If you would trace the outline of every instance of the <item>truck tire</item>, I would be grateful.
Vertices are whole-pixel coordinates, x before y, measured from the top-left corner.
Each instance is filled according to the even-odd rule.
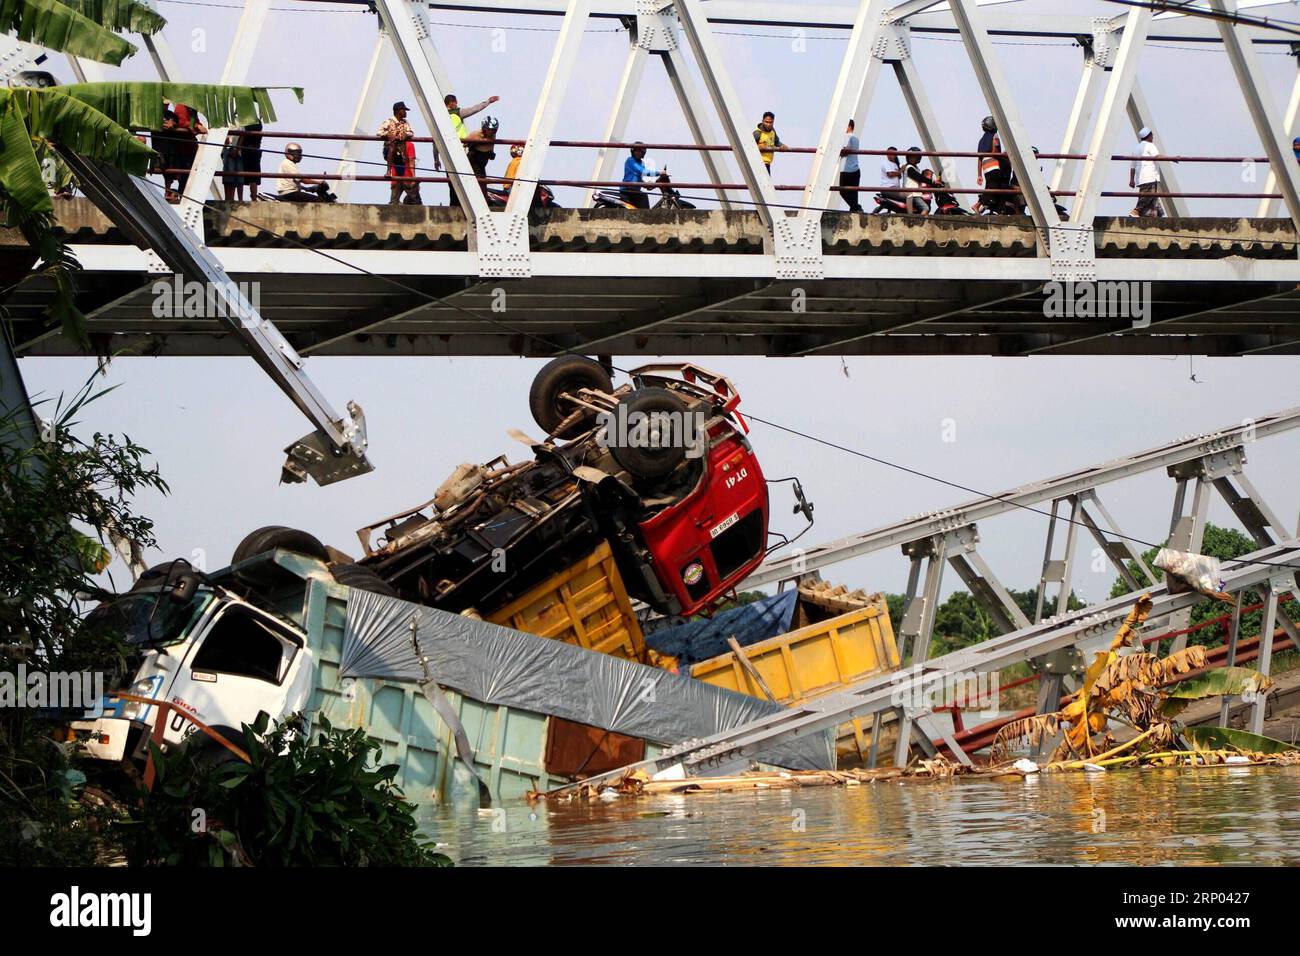
[[[396,598],[398,594],[394,588],[368,567],[355,564],[340,564],[330,567],[336,582],[347,587],[362,590]]]
[[[278,549],[284,549],[326,562],[330,561],[328,551],[318,539],[306,532],[282,526],[266,526],[249,533],[236,548],[232,557],[232,564],[236,564],[260,554]]]
[[[609,448],[616,461],[634,477],[653,480],[667,476],[685,459],[687,451],[684,434],[673,435],[677,440],[663,447],[640,447],[627,442],[633,435],[610,436]],[[634,422],[633,413],[639,412],[649,416],[672,414],[682,428],[694,428],[684,403],[666,388],[648,387],[634,391],[619,401],[626,408],[627,422]],[[650,428],[656,427],[652,416]]]
[[[536,423],[550,435],[573,410],[573,406],[560,399],[565,392],[585,387],[605,392],[612,392],[612,382],[608,371],[599,363],[587,357],[576,355],[565,355],[551,361],[540,370],[532,383],[529,396],[530,410]],[[595,413],[566,428],[555,436],[564,439],[573,438],[591,428]]]

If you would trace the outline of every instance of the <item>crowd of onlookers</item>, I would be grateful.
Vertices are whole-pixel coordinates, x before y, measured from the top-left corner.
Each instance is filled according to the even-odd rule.
[[[966,213],[945,181],[942,162],[923,169],[925,152],[914,146],[905,151],[890,146],[881,157],[879,182],[875,188],[862,186],[862,151],[853,120],[848,120],[842,144],[837,190],[849,212],[863,213],[862,193],[874,191],[874,211],[919,215]],[[221,149],[221,180],[226,201],[266,198],[292,202],[331,202],[336,198],[324,178],[301,171],[302,145],[291,142],[285,146],[270,195],[258,192],[263,182],[263,125],[256,123],[230,130]],[[465,121],[499,100],[497,95],[465,108],[451,93],[444,100],[452,129],[466,154],[478,186],[491,205],[505,202],[525,151],[520,145],[510,146],[510,160],[499,185],[489,186],[489,164],[495,159],[499,122],[489,115],[473,130]],[[168,202],[179,203],[199,149],[199,137],[209,132],[198,112],[185,104],[163,104],[161,128],[152,133],[152,145],[158,156],[155,172],[161,173]],[[1021,214],[1025,207],[1009,155],[1004,152],[994,116],[982,120],[975,165],[975,182],[981,191],[972,207],[974,212]],[[377,132],[392,204],[422,205],[415,131],[408,119],[409,107],[399,100]],[[1152,130],[1143,127],[1138,134],[1137,157],[1130,163],[1129,186],[1140,193],[1131,216],[1162,216],[1159,155]],[[612,195],[626,208],[649,208],[648,193],[658,187],[668,194],[666,173],[647,161],[647,146],[633,143],[625,161],[619,190]],[[788,149],[775,128],[775,114],[766,111],[751,133],[763,164],[770,175],[775,155]],[[433,149],[434,171],[443,170],[442,157]],[[449,187],[449,204],[459,205],[458,190]],[[1293,145],[1300,161],[1300,136]],[[59,186],[58,195],[69,194],[66,186]]]

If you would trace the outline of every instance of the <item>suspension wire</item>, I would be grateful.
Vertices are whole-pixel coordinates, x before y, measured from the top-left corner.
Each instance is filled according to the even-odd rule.
[[[451,308],[479,321],[494,325],[514,335],[533,340],[558,353],[587,357],[582,353],[537,333],[513,326],[503,321],[460,305],[449,299],[372,271],[230,212],[222,212],[225,217],[255,229],[280,240],[310,251],[371,278],[390,284],[436,304]],[[781,424],[746,411],[745,418],[829,448],[975,495],[985,501],[999,501],[1042,516],[1087,528],[1086,522],[1059,515],[1009,499],[1011,493],[993,494],[956,482]],[[1242,565],[1280,567],[1300,571],[1300,565],[1257,560],[1230,559]],[[1165,546],[1113,530],[1108,532],[1111,536],[1150,548],[1160,548]],[[132,176],[139,182],[157,189],[165,187],[142,177]],[[610,369],[630,376],[632,371],[611,363]],[[204,206],[203,201],[182,196],[186,200]]]
[[[1300,36],[1300,26],[1300,22],[1271,17],[1260,17],[1244,15],[1238,12],[1221,12],[1191,5],[1191,0],[1104,0],[1108,2],[1129,7],[1151,10],[1158,13],[1180,13],[1192,17],[1198,17],[1231,24],[1258,27],[1292,35]]]

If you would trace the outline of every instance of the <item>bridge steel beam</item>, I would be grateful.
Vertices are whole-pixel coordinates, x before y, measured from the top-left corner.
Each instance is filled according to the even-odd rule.
[[[772,239],[773,252],[777,241],[775,237],[776,217],[779,211],[779,200],[753,138],[745,132],[740,120],[740,103],[711,30],[703,4],[698,0],[674,0],[685,37],[694,57],[732,153],[751,196],[755,201],[757,214]]]
[[[820,259],[820,223],[823,209],[828,205],[831,187],[841,165],[841,148],[846,122],[861,101],[869,104],[873,92],[865,85],[878,71],[868,70],[876,47],[886,27],[882,20],[886,0],[860,0],[854,24],[825,116],[802,199],[803,207],[795,218],[804,221],[804,229],[815,233],[818,255]]]
[[[859,534],[813,546],[765,563],[743,583],[747,587],[758,587],[821,569],[846,560],[919,540],[957,525],[986,523],[990,518],[1102,487],[1123,479],[1195,461],[1254,441],[1300,428],[1300,405],[1198,436],[1172,442],[1058,476],[1034,482],[992,496],[977,498],[960,504]]]
[[[897,80],[910,113],[920,135],[923,147],[928,153],[946,153],[948,149],[937,118],[926,94],[920,72],[910,54],[910,29],[904,23],[894,27],[898,32],[900,48],[895,51],[899,56],[891,61]],[[961,182],[955,158],[947,156],[931,156],[931,162],[939,165],[944,183],[951,187],[960,188]]]
[[[610,114],[603,131],[602,142],[623,142],[649,57],[647,50],[636,42],[636,37],[629,34],[629,45],[627,57],[616,88]],[[616,175],[619,155],[614,147],[600,147],[597,152],[590,180],[597,182],[611,182]],[[593,204],[600,187],[591,187],[587,194],[587,203]]]
[[[1076,155],[1083,151],[1092,120],[1097,92],[1102,86],[1106,78],[1106,70],[1095,54],[1095,43],[1080,37],[1083,54],[1083,65],[1080,79],[1058,153]],[[1072,189],[1077,168],[1077,160],[1057,159],[1049,186],[1052,191],[1068,191]]]
[[[709,110],[707,101],[701,96],[689,73],[687,62],[679,47],[674,44],[673,48],[656,52],[663,65],[694,141],[699,146],[716,144],[711,124],[708,119]],[[721,184],[727,180],[727,166],[722,155],[708,150],[700,152],[701,160],[710,182]],[[726,190],[716,189],[715,196],[724,210],[735,208]]]
[[[543,84],[536,111],[526,139],[524,151],[517,174],[517,180],[511,187],[504,213],[493,214],[505,222],[509,229],[521,229],[527,242],[527,214],[532,202],[574,69],[579,61],[579,53],[590,10],[590,0],[570,0]]]
[[[1284,119],[1285,134],[1292,137],[1300,134],[1300,43],[1292,47],[1297,63],[1297,69]],[[1276,217],[1279,199],[1260,199],[1256,214],[1258,218]],[[1276,191],[1278,184],[1276,174],[1270,165],[1262,192],[1271,193]]]
[[[488,204],[477,184],[466,153],[453,128],[442,98],[449,92],[449,79],[429,35],[428,23],[423,11],[424,5],[416,0],[375,0],[375,7],[390,38],[411,90],[444,164],[450,183],[471,226],[470,237],[471,250],[476,252],[484,237],[481,233],[490,216]]]
[[[1108,77],[1100,110],[1083,165],[1081,182],[1072,207],[1070,222],[1091,231],[1096,208],[1105,179],[1111,167],[1112,148],[1122,110],[1126,109],[1137,74],[1137,66],[1152,16],[1150,9],[1134,8],[1127,14],[1116,62]]]
[[[213,194],[216,187],[215,175],[222,163],[222,148],[229,128],[211,128],[201,137],[200,145],[187,180],[179,210],[183,221],[202,241],[204,237],[203,208],[205,197]],[[219,81],[220,85],[244,85],[270,8],[270,0],[245,0]]]
[[[394,54],[389,36],[380,24],[373,49],[359,93],[350,128],[351,134],[355,136],[371,135],[380,112],[379,98],[383,90]],[[338,176],[356,176],[358,161],[363,151],[373,146],[369,140],[346,140],[337,167]],[[334,190],[340,202],[346,202],[351,192],[354,181],[346,178],[338,181]]]
[[[1292,155],[1286,131],[1277,120],[1266,78],[1259,66],[1255,49],[1248,38],[1248,28],[1220,19],[1215,23],[1259,137],[1285,200],[1289,215],[1300,234],[1300,170]],[[1208,0],[1210,10],[1229,15],[1236,13],[1236,0]]]
[[[1056,245],[1053,227],[1058,227],[1061,221],[1032,151],[1017,110],[1007,94],[1011,88],[1003,75],[990,39],[974,0],[950,0],[951,13],[957,24],[969,58],[986,101],[997,123],[1003,150],[1008,154],[1014,171],[1023,192],[1023,197],[1040,236],[1040,249],[1047,250]]]

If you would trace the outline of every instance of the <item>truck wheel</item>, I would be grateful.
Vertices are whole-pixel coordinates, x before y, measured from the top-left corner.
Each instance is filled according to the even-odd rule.
[[[599,363],[587,357],[576,355],[565,355],[553,360],[543,367],[533,381],[529,396],[530,409],[536,423],[549,434],[576,408],[561,398],[564,393],[582,388],[589,388],[605,392],[612,392],[612,382],[608,371]],[[575,437],[590,428],[594,417],[594,412],[555,436],[566,439]]]
[[[236,548],[232,557],[232,564],[236,564],[260,554],[278,549],[283,549],[328,562],[329,556],[327,549],[317,538],[303,531],[282,526],[266,526],[249,533]]]
[[[368,567],[355,564],[339,564],[331,567],[331,572],[338,583],[347,587],[362,590],[396,598],[398,594],[391,584],[384,580]]]
[[[635,477],[646,479],[659,479],[671,473],[686,457],[688,445],[704,438],[694,434],[694,424],[684,403],[666,388],[648,387],[634,391],[619,401],[626,409],[626,420],[630,426],[628,435],[609,436],[609,448],[616,462]],[[638,412],[647,416],[643,424],[638,424],[639,416],[633,417]]]

